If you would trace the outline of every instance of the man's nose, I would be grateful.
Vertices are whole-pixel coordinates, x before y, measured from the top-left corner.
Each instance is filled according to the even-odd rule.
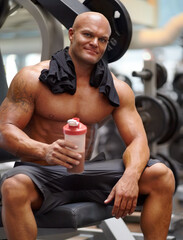
[[[98,38],[96,37],[94,37],[91,42],[94,46],[98,46]]]

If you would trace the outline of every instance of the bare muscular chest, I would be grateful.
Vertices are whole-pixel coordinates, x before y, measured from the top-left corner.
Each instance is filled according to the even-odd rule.
[[[66,122],[70,118],[75,117],[79,117],[81,121],[87,124],[93,124],[99,122],[103,120],[112,112],[113,108],[109,103],[106,97],[98,92],[98,89],[93,88],[85,88],[77,89],[76,94],[72,95],[66,93],[60,94],[52,94],[47,88],[43,88],[43,91],[41,91],[36,101],[36,107],[35,111],[39,116],[44,118],[61,122]]]

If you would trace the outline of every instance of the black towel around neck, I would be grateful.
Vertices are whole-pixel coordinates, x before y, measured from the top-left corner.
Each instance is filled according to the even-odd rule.
[[[52,57],[50,63],[49,69],[43,69],[39,77],[39,80],[46,85],[50,89],[52,93],[56,94],[61,93],[68,93],[72,95],[76,92],[76,77],[74,65],[70,56],[68,52],[68,46],[62,50],[55,53]],[[90,84],[92,87],[99,88],[99,92],[104,94],[108,99],[111,105],[117,107],[119,106],[119,98],[114,85],[112,76],[109,70],[107,65],[104,60],[100,60],[96,65],[91,74],[90,80]]]

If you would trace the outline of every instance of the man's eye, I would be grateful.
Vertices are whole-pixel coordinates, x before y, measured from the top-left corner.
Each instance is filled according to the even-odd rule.
[[[93,36],[89,33],[84,33],[82,34],[86,37],[91,37]]]
[[[107,43],[109,41],[107,39],[103,38],[99,38],[99,41],[102,43]]]

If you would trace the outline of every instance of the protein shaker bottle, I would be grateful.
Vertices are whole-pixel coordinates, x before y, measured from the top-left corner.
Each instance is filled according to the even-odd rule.
[[[79,118],[73,118],[68,120],[66,125],[63,127],[63,131],[65,140],[67,140],[73,143],[79,147],[75,150],[76,149],[72,149],[72,151],[75,151],[81,154],[82,156],[82,158],[80,160],[80,164],[78,165],[73,165],[73,168],[71,169],[66,170],[71,173],[80,173],[84,171],[85,153],[85,144],[87,128],[84,124],[81,123]]]

